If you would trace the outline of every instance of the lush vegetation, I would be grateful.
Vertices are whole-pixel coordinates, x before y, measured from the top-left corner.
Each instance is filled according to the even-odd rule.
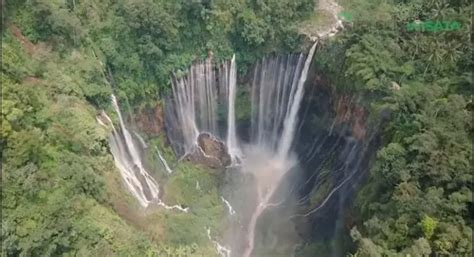
[[[210,227],[214,234],[218,232],[221,216],[225,211],[218,195],[216,178],[204,169],[183,163],[175,167],[175,175],[167,178],[163,169],[154,168],[163,182],[167,181],[165,199],[169,203],[180,203],[193,209],[191,213],[177,213],[173,211],[155,210],[148,215],[141,214],[138,205],[123,186],[122,179],[114,164],[108,148],[107,138],[110,132],[99,125],[95,118],[97,111],[88,101],[87,90],[94,85],[109,88],[102,75],[100,63],[92,56],[78,50],[61,56],[40,45],[21,44],[22,38],[7,32],[2,45],[4,56],[2,75],[3,94],[2,111],[2,256],[175,256],[212,256],[215,251],[207,236],[206,228]],[[150,148],[156,158],[155,145],[164,151],[167,160],[173,160],[170,149],[165,147],[159,139],[154,139]],[[200,190],[195,188],[196,181],[200,183]]]
[[[214,246],[208,238],[206,228],[210,228],[213,237],[218,234],[224,207],[218,195],[216,177],[204,169],[183,163],[173,167],[175,173],[170,177],[158,167],[152,167],[162,182],[165,193],[163,199],[168,203],[186,205],[193,210],[189,213],[178,213],[161,209],[149,210],[145,216],[124,187],[119,173],[115,168],[107,143],[109,132],[98,124],[95,117],[99,109],[106,109],[111,114],[110,95],[115,92],[125,105],[123,109],[154,102],[168,90],[170,73],[188,67],[196,58],[204,58],[212,52],[215,61],[219,62],[235,53],[239,62],[249,64],[266,53],[299,50],[301,37],[296,34],[296,23],[312,11],[313,0],[218,1],[158,0],[107,1],[97,0],[89,1],[7,0],[4,12],[2,51],[2,133],[0,138],[2,154],[2,256],[215,256]],[[149,163],[157,163],[155,146],[159,146],[169,161],[174,159],[172,152],[159,138],[150,142]],[[241,72],[245,72],[247,65],[240,65]]]
[[[83,86],[87,86],[87,77],[93,77],[97,62],[77,53],[66,58],[61,58],[43,49],[30,49],[36,51],[37,58],[25,55],[16,39],[5,33],[2,44],[3,56],[2,83],[3,88],[2,110],[2,235],[2,256],[53,256],[64,255],[90,256],[92,251],[99,256],[106,256],[113,252],[121,256],[126,256],[132,253],[144,253],[153,247],[145,235],[128,224],[111,209],[105,178],[118,175],[114,170],[114,165],[107,149],[107,131],[98,127],[95,118],[95,110],[85,100]],[[121,191],[121,187],[109,189]]]
[[[469,256],[472,252],[472,222],[473,216],[472,181],[472,150],[473,130],[472,79],[471,74],[473,67],[470,39],[472,28],[470,12],[473,4],[469,1],[357,1],[342,1],[344,6],[354,17],[353,22],[346,24],[346,29],[338,39],[326,45],[319,63],[329,74],[339,91],[363,96],[361,103],[366,105],[375,117],[382,110],[391,112],[390,122],[382,132],[384,147],[378,151],[376,160],[368,175],[368,180],[358,195],[356,205],[358,224],[351,232],[359,247],[354,256],[426,256],[430,254],[462,256]],[[458,22],[462,25],[460,30],[433,32],[423,32],[407,31],[406,25],[416,20]]]
[[[25,35],[35,43],[42,41],[47,42],[56,50],[63,53],[73,48],[81,48],[100,59],[104,67],[104,72],[122,97],[128,97],[132,104],[155,98],[169,87],[170,74],[175,71],[187,68],[194,59],[207,56],[209,52],[213,53],[217,62],[236,53],[242,71],[246,70],[245,64],[251,64],[258,58],[269,52],[299,50],[301,37],[296,34],[296,23],[311,12],[313,4],[312,0],[291,1],[287,0],[243,1],[218,0],[192,1],[185,0],[171,1],[162,0],[104,1],[77,1],[21,0],[19,1],[7,1],[7,17],[20,27]],[[103,94],[105,90],[94,87],[94,91],[89,100],[97,104],[102,104],[107,101]]]
[[[313,0],[63,0],[6,0],[5,22],[2,26],[2,130],[0,139],[2,155],[2,256],[158,256],[199,254],[212,257],[215,251],[206,234],[206,226],[218,234],[221,217],[225,210],[219,198],[216,178],[203,168],[183,163],[173,167],[176,172],[170,176],[153,166],[157,176],[166,183],[164,201],[191,206],[191,213],[174,213],[158,209],[144,216],[136,210],[137,205],[124,188],[108,148],[108,131],[97,124],[95,117],[98,109],[110,109],[110,96],[113,91],[132,106],[153,102],[168,91],[170,73],[186,69],[195,58],[204,58],[212,52],[216,63],[236,53],[241,73],[246,73],[250,64],[265,54],[300,50],[303,38],[298,33],[298,23],[313,12]],[[390,121],[382,131],[383,143],[357,197],[353,214],[357,221],[351,234],[356,244],[354,256],[425,256],[429,254],[468,256],[472,251],[472,166],[473,114],[470,36],[472,29],[470,13],[473,4],[466,0],[413,0],[345,0],[340,2],[353,18],[340,35],[326,42],[318,54],[318,64],[334,84],[337,92],[362,96],[361,103],[371,111],[373,124],[377,123],[379,111],[391,112]],[[460,30],[433,32],[407,31],[406,25],[416,20],[460,22]],[[156,145],[165,153],[166,159],[176,161],[171,150],[158,137],[150,142],[149,163],[158,163],[153,152]],[[248,119],[249,104],[240,96],[237,104],[239,120]],[[313,256],[319,252],[308,248],[304,254]],[[325,243],[317,242],[313,249],[321,249]],[[317,201],[321,196],[316,194],[312,200]],[[241,90],[239,96],[249,93]]]

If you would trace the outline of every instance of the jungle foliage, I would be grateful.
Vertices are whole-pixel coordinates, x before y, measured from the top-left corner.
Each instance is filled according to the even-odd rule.
[[[170,75],[180,69],[186,69],[195,58],[205,58],[211,51],[216,62],[228,59],[235,53],[240,64],[239,67],[243,73],[249,64],[266,54],[279,51],[299,51],[301,37],[296,34],[298,21],[310,14],[313,6],[313,0],[266,0],[262,1],[240,0],[236,1],[224,0],[172,0],[85,1],[79,0],[56,1],[42,0],[7,0],[7,18],[19,26],[27,37],[34,42],[48,42],[57,51],[64,53],[73,48],[85,49],[101,60],[107,76],[113,77],[113,85],[118,92],[119,97],[127,97],[132,105],[139,102],[157,97],[168,89]],[[93,102],[102,104],[104,100],[97,91],[97,95],[89,96]]]
[[[144,234],[129,225],[111,209],[107,191],[105,177],[115,172],[111,156],[108,152],[107,131],[98,126],[95,119],[96,110],[86,101],[85,93],[88,83],[87,78],[95,76],[97,61],[82,57],[79,53],[64,59],[44,49],[35,49],[37,57],[33,58],[25,54],[17,40],[9,34],[4,34],[2,45],[3,56],[2,79],[2,132],[1,136],[2,156],[2,256],[91,256],[91,252],[108,257],[112,252],[123,257],[136,252],[144,255],[148,249],[152,249],[150,242]]]
[[[472,47],[470,39],[472,31],[471,11],[473,4],[469,1],[447,1],[443,0],[429,1],[374,1],[356,0],[341,2],[347,11],[353,15],[353,23],[347,23],[342,35],[325,46],[318,61],[340,92],[360,95],[363,103],[375,117],[381,111],[391,113],[390,121],[382,132],[383,147],[379,150],[366,182],[358,194],[354,213],[358,225],[352,229],[352,235],[358,246],[355,256],[469,256],[472,252],[472,222],[473,218],[472,177],[473,104],[472,99]],[[457,22],[461,24],[460,30],[444,31],[407,31],[407,25],[415,20]]]
[[[176,177],[169,178],[168,191],[172,192],[165,200],[197,207],[193,216],[158,214],[145,221],[143,227],[132,225],[117,213],[113,198],[128,198],[115,194],[127,191],[120,187],[120,180],[107,147],[107,132],[95,122],[96,108],[108,108],[112,91],[132,105],[155,100],[168,91],[170,73],[187,67],[195,58],[204,58],[212,51],[216,63],[236,53],[241,73],[245,73],[250,64],[265,54],[300,50],[302,38],[296,32],[297,23],[313,11],[313,0],[6,0],[5,22],[2,26],[2,128],[0,141],[2,154],[2,256],[153,256],[160,252],[193,251],[196,242],[205,256],[209,256],[213,249],[205,234],[205,224],[216,224],[222,209],[213,178],[200,168],[180,166]],[[339,37],[328,42],[318,54],[318,63],[335,83],[339,92],[360,94],[372,113],[390,109],[391,119],[383,134],[383,145],[357,198],[355,216],[358,225],[351,231],[357,246],[355,256],[424,256],[431,254],[469,255],[472,251],[472,170],[473,110],[472,95],[471,2],[466,0],[374,0],[345,0],[340,2],[354,17]],[[433,32],[407,31],[405,26],[415,20],[456,21],[462,24],[460,30]],[[198,176],[203,189],[198,192],[193,189]],[[187,227],[174,236],[170,231],[177,231],[183,227]],[[247,103],[239,103],[243,110]]]
[[[206,57],[211,51],[217,63],[235,54],[239,62],[249,64],[265,54],[277,51],[295,51],[299,49],[301,38],[296,35],[295,24],[311,12],[313,4],[312,0],[266,0],[262,1],[240,0],[118,0],[7,0],[1,3],[4,21],[2,25],[2,128],[0,141],[2,154],[2,256],[215,256],[214,246],[207,236],[206,227],[210,227],[213,238],[218,231],[221,216],[225,210],[219,197],[215,177],[202,168],[184,164],[173,166],[174,176],[158,175],[166,182],[164,200],[168,203],[185,205],[192,208],[193,212],[170,215],[167,211],[153,211],[148,215],[138,215],[138,207],[124,187],[119,173],[115,168],[107,143],[108,131],[100,126],[95,119],[98,110],[104,109],[111,113],[110,96],[113,92],[131,107],[156,100],[168,92],[170,75],[189,66],[194,59]],[[154,146],[158,146],[168,155],[172,151],[160,143],[152,142],[150,157],[156,155]],[[241,72],[245,72],[246,66],[241,64]],[[166,156],[170,161],[175,156]]]

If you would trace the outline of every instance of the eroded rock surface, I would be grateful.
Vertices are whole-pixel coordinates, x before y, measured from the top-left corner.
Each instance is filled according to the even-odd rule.
[[[135,122],[139,129],[141,131],[145,133],[150,136],[159,136],[164,128],[164,115],[162,106],[159,104],[155,105],[157,106],[151,107],[142,108],[134,118]]]
[[[217,169],[223,168],[231,164],[231,159],[226,146],[224,143],[212,135],[207,133],[201,133],[198,137],[196,146],[185,158],[186,160],[206,166],[210,168]]]

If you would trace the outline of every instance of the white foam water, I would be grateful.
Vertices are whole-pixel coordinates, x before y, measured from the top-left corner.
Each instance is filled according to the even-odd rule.
[[[216,251],[220,257],[231,257],[231,251],[229,248],[225,247],[215,240],[213,240],[211,236],[211,232],[210,228],[208,228],[206,229],[207,235],[208,237],[211,242],[215,245]]]
[[[168,206],[159,198],[159,186],[157,182],[144,167],[141,158],[140,152],[124,122],[116,97],[113,94],[111,97],[113,106],[119,120],[120,130],[115,128],[112,121],[103,110],[97,120],[103,126],[112,128],[112,133],[109,142],[116,166],[120,172],[128,189],[143,207],[147,207],[151,204],[155,204],[166,209],[173,209],[185,212],[187,212],[189,208],[184,208],[178,205]],[[142,145],[143,147],[147,147],[143,139],[136,134],[139,140],[143,140]]]
[[[223,197],[221,197],[221,199],[224,203],[226,206],[228,210],[230,215],[235,215],[236,213],[235,211],[229,202]]]
[[[169,166],[167,162],[163,156],[162,155],[158,148],[156,148],[158,156],[161,162],[161,163],[167,172],[170,174],[173,172],[172,170]]]
[[[121,172],[128,187],[132,193],[138,200],[142,206],[147,207],[152,200],[158,198],[159,192],[159,187],[155,180],[144,168],[140,158],[140,155],[130,133],[125,125],[115,96],[112,94],[112,103],[118,117],[120,126],[120,132],[113,128],[113,131],[111,143],[111,150],[117,167]]]

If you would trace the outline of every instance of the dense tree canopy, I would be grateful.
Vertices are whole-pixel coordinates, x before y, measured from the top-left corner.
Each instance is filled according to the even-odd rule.
[[[113,76],[117,88],[123,96],[127,96],[132,103],[156,97],[169,86],[169,77],[171,72],[187,67],[194,59],[208,55],[209,50],[213,52],[217,62],[231,56],[235,52],[242,65],[238,65],[242,71],[246,70],[245,64],[250,64],[265,54],[277,51],[290,51],[299,50],[299,38],[296,33],[296,23],[312,12],[313,0],[289,1],[291,0],[239,1],[220,0],[214,1],[170,1],[166,0],[98,1],[57,1],[39,0],[23,1],[7,1],[8,18],[17,24],[32,42],[48,41],[57,49],[64,52],[74,47],[84,48],[96,55],[102,62],[109,76]]]
[[[472,114],[472,51],[469,40],[472,27],[470,12],[473,4],[469,1],[378,1],[373,2],[358,0],[342,2],[354,16],[353,23],[346,24],[346,29],[338,40],[324,48],[320,64],[327,71],[339,90],[364,96],[361,103],[367,106],[375,116],[379,110],[391,110],[391,121],[382,133],[384,145],[378,152],[376,159],[368,175],[368,180],[359,192],[356,204],[358,225],[351,233],[358,244],[357,256],[426,256],[430,254],[461,256],[469,256],[472,251],[472,153],[473,127]],[[462,24],[459,30],[434,32],[408,31],[406,25],[416,20],[427,21],[456,21]]]
[[[139,221],[146,218],[135,218],[133,224],[129,224],[123,217],[131,219],[133,204],[122,185],[108,148],[108,132],[97,123],[95,116],[99,109],[110,109],[110,95],[114,92],[132,106],[156,101],[169,88],[169,78],[172,73],[189,66],[193,60],[206,57],[211,50],[217,63],[236,53],[237,58],[248,64],[269,52],[298,50],[298,39],[294,39],[295,24],[311,11],[313,1],[254,1],[122,0],[116,1],[84,0],[6,0],[5,21],[2,28],[2,133],[0,138],[2,154],[2,256],[169,256],[169,254],[211,256],[215,250],[205,231],[205,226],[211,226],[214,231],[223,210],[212,175],[196,167],[179,166],[177,174],[166,185],[166,201],[179,202],[192,207],[195,213],[184,216],[157,212],[147,218],[152,221]],[[199,178],[202,191],[196,192],[194,184]],[[140,222],[155,225],[141,227]],[[159,140],[153,142],[163,148]]]
[[[214,251],[202,229],[207,222],[217,220],[222,210],[213,178],[198,168],[180,166],[182,173],[170,179],[168,200],[198,205],[195,216],[158,214],[138,225],[130,225],[118,214],[113,203],[124,189],[113,182],[117,175],[107,144],[108,131],[98,125],[94,117],[98,109],[110,109],[110,94],[114,92],[132,106],[156,101],[168,91],[170,74],[187,68],[192,61],[213,53],[216,63],[236,54],[241,74],[246,73],[251,64],[267,53],[301,51],[303,37],[297,33],[298,24],[313,12],[314,0],[6,0],[5,19],[2,29],[2,128],[0,140],[2,155],[2,256],[154,256],[163,245],[166,252],[190,250],[195,243],[202,244],[205,256]],[[361,95],[361,102],[377,121],[380,109],[392,113],[388,125],[380,132],[383,143],[357,195],[353,212],[356,222],[351,234],[355,244],[354,256],[417,256],[438,255],[469,256],[472,251],[472,224],[474,209],[472,195],[472,149],[473,131],[472,75],[473,65],[470,38],[472,34],[471,2],[466,0],[341,0],[340,3],[353,18],[338,36],[325,42],[318,54],[317,63],[333,83],[337,93]],[[407,31],[407,24],[416,21],[457,21],[462,27],[449,31]],[[204,194],[192,191],[197,177],[203,179]],[[238,108],[245,109],[250,104],[238,100]],[[176,231],[166,237],[164,231]],[[152,221],[157,227],[147,228]],[[154,144],[162,146],[158,139]]]

